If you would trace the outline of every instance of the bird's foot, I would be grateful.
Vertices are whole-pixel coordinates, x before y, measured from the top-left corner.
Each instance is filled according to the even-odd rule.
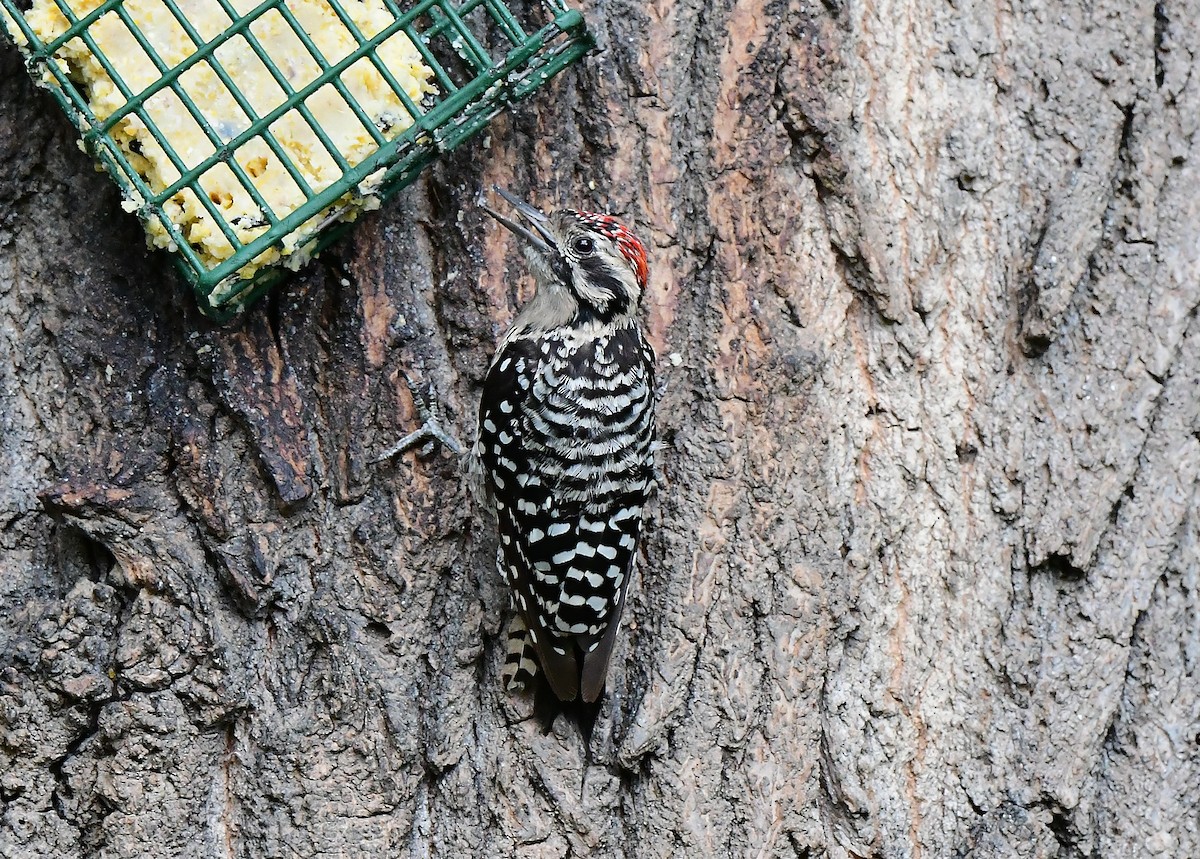
[[[435,445],[439,443],[455,454],[461,456],[464,450],[461,444],[442,424],[439,404],[434,394],[431,382],[418,386],[413,383],[406,374],[402,374],[409,389],[418,414],[423,423],[418,429],[405,436],[374,458],[373,462],[380,462],[419,447],[418,455],[425,457],[432,455]]]

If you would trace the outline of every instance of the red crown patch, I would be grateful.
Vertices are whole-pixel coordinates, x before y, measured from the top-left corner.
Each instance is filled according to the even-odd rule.
[[[576,212],[577,219],[588,229],[600,234],[615,242],[622,255],[633,265],[640,288],[645,288],[648,275],[648,268],[646,252],[642,243],[628,228],[611,216],[604,213]]]

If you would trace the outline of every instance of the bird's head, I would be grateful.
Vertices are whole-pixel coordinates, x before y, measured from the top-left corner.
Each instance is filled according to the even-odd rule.
[[[537,294],[523,309],[519,322],[528,328],[546,330],[557,327],[594,325],[615,326],[627,324],[634,319],[646,286],[648,269],[645,248],[629,229],[609,215],[565,209],[547,215],[503,189],[496,186],[495,191],[514,207],[524,224],[514,221],[483,204],[486,212],[525,241],[524,251],[537,285]]]

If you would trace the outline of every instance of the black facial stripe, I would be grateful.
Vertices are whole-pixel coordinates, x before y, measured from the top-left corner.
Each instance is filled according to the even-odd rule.
[[[597,287],[613,296],[614,301],[625,302],[624,294],[619,277],[615,274],[603,258],[596,256],[583,257],[579,262],[580,266],[587,274],[588,281]]]
[[[592,303],[580,294],[576,288],[572,263],[564,252],[555,247],[552,257],[548,261],[553,274],[576,300],[578,307],[573,323],[578,325],[593,322],[607,323],[629,310],[629,299],[622,285],[621,279],[601,256],[591,254],[576,258],[575,265],[582,269],[583,275],[593,287],[604,295],[603,304]]]
[[[570,263],[563,254],[555,249],[553,257],[550,261],[551,269],[555,275],[567,290],[574,294],[574,290],[572,270]]]
[[[620,279],[602,257],[590,256],[579,260],[579,264],[590,284],[609,296],[604,306],[588,306],[584,301],[580,300],[580,321],[594,319],[606,323],[628,310],[629,301]]]

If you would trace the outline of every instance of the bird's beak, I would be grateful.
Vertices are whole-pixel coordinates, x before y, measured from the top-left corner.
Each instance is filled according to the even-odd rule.
[[[512,232],[526,240],[532,248],[549,257],[552,251],[554,239],[549,229],[549,220],[546,215],[501,187],[493,185],[493,190],[515,207],[521,218],[529,224],[532,229],[527,228],[523,225],[502,215],[481,201],[479,205],[488,214]]]

